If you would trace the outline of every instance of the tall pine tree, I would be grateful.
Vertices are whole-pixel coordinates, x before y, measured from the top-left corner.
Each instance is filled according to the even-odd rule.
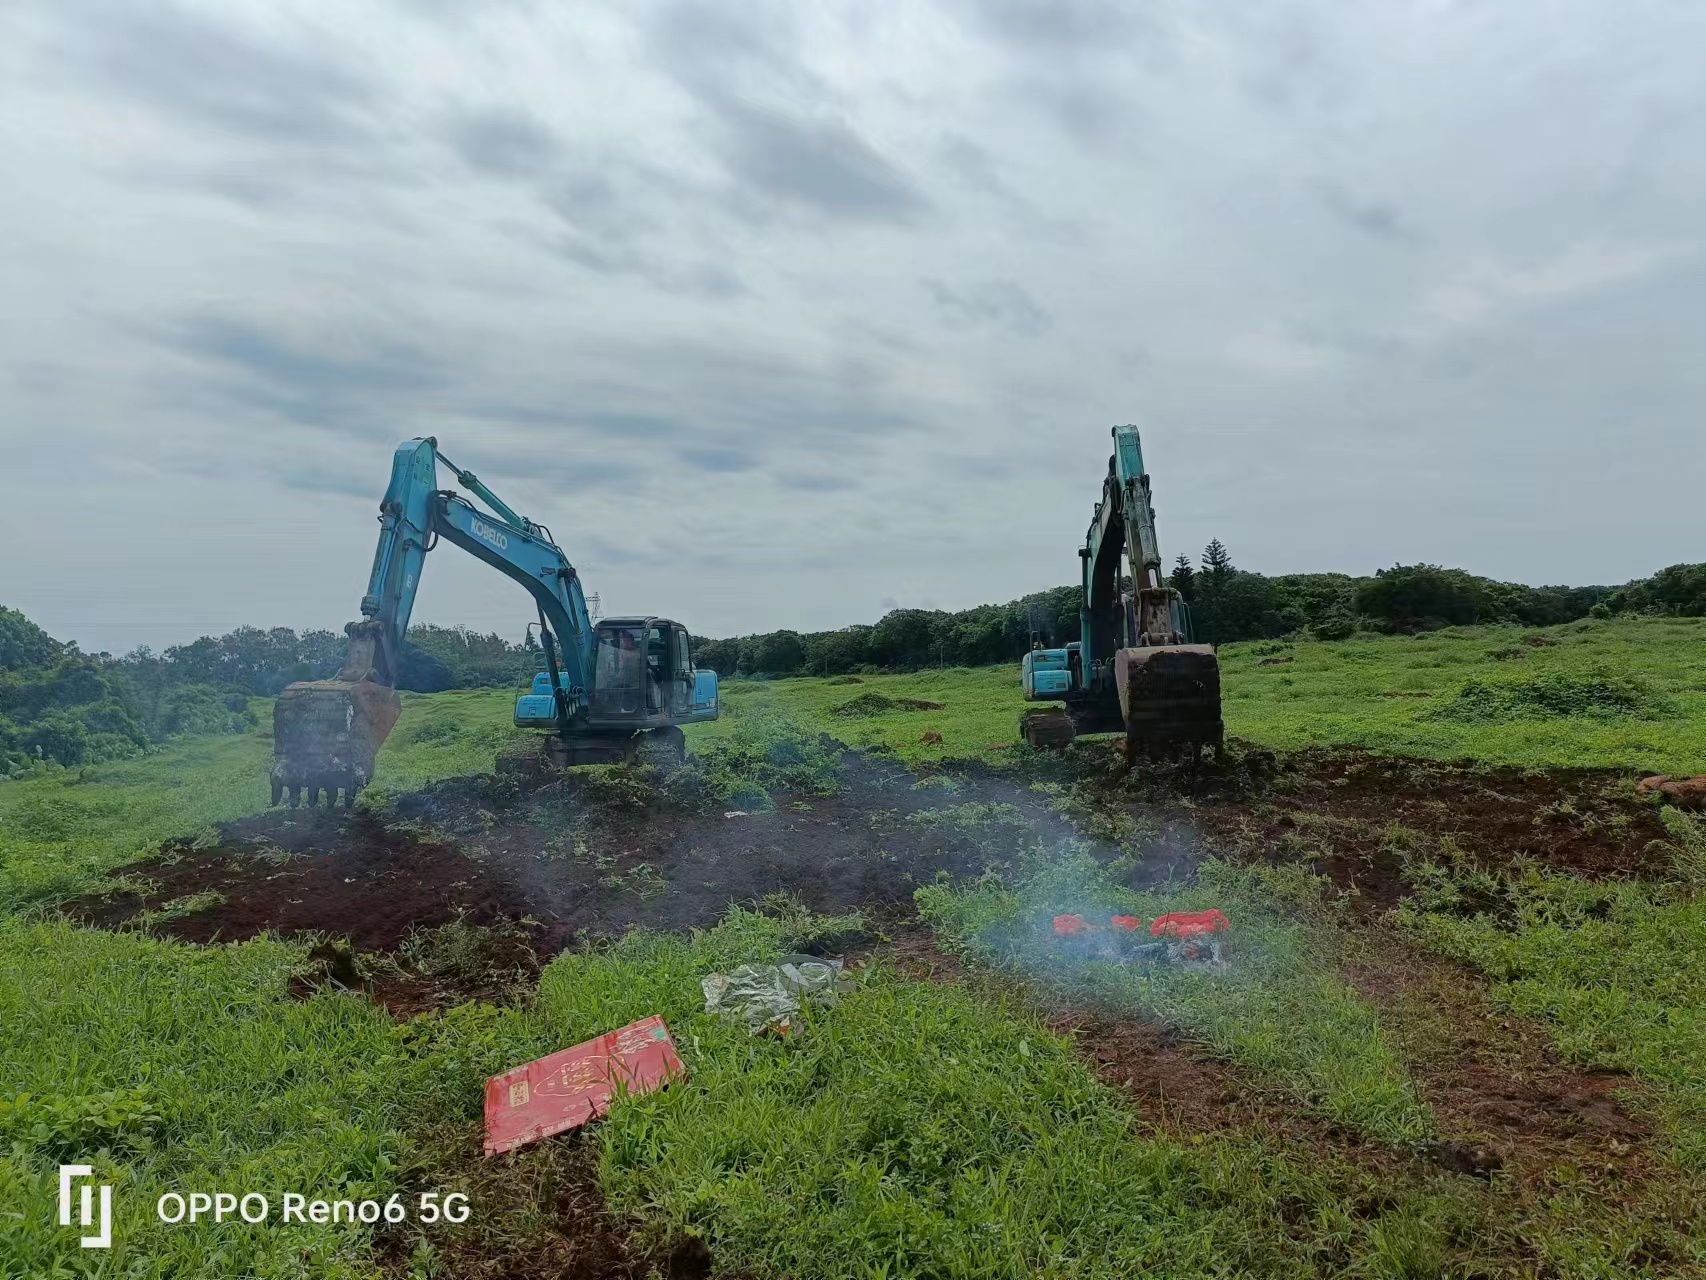
[[[1188,602],[1193,600],[1195,596],[1196,575],[1193,567],[1187,556],[1180,554],[1177,558],[1170,577],[1171,586]]]
[[[1202,567],[1205,575],[1217,583],[1224,581],[1234,570],[1228,551],[1217,537],[1205,547],[1202,558]]]

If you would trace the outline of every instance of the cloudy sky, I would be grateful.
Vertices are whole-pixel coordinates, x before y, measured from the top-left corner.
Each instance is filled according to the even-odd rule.
[[[893,604],[958,608],[1069,581],[1116,421],[1141,424],[1168,558],[1219,536],[1246,569],[1354,571],[1425,559],[1528,582],[1620,581],[1706,552],[1700,497],[1706,470],[1706,5],[1576,0],[1394,3],[1005,0],[567,4],[519,1],[9,0],[0,9],[0,424],[5,444],[0,599],[90,649],[160,646],[239,624],[336,626],[357,614],[392,448],[423,434],[554,531],[608,611],[668,612],[705,634],[870,621]],[[532,613],[518,590],[448,547],[433,555],[416,618],[519,632]]]

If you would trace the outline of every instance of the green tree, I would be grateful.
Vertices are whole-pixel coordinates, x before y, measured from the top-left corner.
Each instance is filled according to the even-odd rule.
[[[1706,564],[1676,564],[1661,570],[1650,578],[1633,582],[1609,594],[1604,601],[1611,612],[1648,613],[1684,616],[1706,616]]]
[[[49,665],[56,661],[64,647],[18,610],[0,605],[0,669],[31,669]]]
[[[1241,640],[1282,635],[1292,628],[1276,608],[1272,581],[1261,575],[1228,568],[1220,577],[1205,573],[1198,585],[1198,597],[1191,610],[1199,640],[1220,644]]]
[[[1492,597],[1486,581],[1458,569],[1423,564],[1407,566],[1399,565],[1378,572],[1374,579],[1362,582],[1355,595],[1355,610],[1399,631],[1413,631],[1440,624],[1459,625],[1472,624],[1491,614]]]
[[[1223,580],[1235,571],[1228,552],[1218,538],[1213,538],[1205,548],[1202,557],[1202,568],[1205,576],[1217,582]]]
[[[750,653],[750,659],[743,663],[749,672],[785,675],[798,672],[804,663],[805,651],[800,635],[792,630],[783,630],[755,637]],[[743,660],[748,658],[747,652],[743,652]]]
[[[1176,560],[1170,576],[1170,584],[1188,603],[1195,600],[1196,576],[1195,571],[1187,556],[1180,554]]]

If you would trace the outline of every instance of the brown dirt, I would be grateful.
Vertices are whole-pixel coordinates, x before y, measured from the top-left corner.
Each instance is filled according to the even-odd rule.
[[[847,789],[837,796],[780,798],[775,811],[727,816],[721,811],[610,807],[570,779],[506,803],[481,779],[451,779],[403,799],[388,824],[366,814],[280,809],[225,826],[216,847],[165,846],[157,856],[123,869],[130,887],[66,904],[68,914],[99,927],[145,926],[153,932],[199,943],[241,940],[265,931],[321,933],[349,941],[346,948],[316,950],[326,980],[353,987],[361,982],[349,953],[393,953],[419,931],[453,923],[523,930],[533,955],[517,962],[525,970],[579,942],[618,935],[634,926],[673,929],[709,926],[733,903],[755,904],[778,890],[796,895],[810,910],[831,914],[858,908],[877,920],[909,917],[912,891],[942,870],[974,875],[1010,854],[1011,831],[907,822],[911,814],[963,804],[1000,802],[1020,808],[1027,831],[1046,839],[1065,839],[1073,830],[1031,793],[986,770],[957,779],[955,792],[915,787],[917,779],[897,763],[849,754],[843,762]],[[436,981],[404,972],[387,972],[370,986],[394,1012],[409,1013],[492,991],[451,975]],[[189,896],[212,892],[221,900],[188,914],[150,915]],[[1187,856],[1175,849],[1171,869]]]
[[[1667,837],[1654,806],[1634,795],[1631,780],[1620,773],[1598,770],[1529,770],[1424,761],[1342,749],[1305,751],[1288,758],[1266,793],[1198,801],[1193,812],[1201,830],[1241,854],[1274,862],[1302,860],[1377,911],[1393,906],[1409,889],[1404,878],[1404,846],[1419,854],[1439,853],[1447,841],[1482,866],[1494,870],[1524,860],[1591,878],[1663,875],[1668,868],[1663,853],[1648,850],[1648,843]]]
[[[1349,983],[1381,1010],[1383,1023],[1399,1043],[1424,1100],[1439,1118],[1441,1131],[1462,1145],[1483,1147],[1514,1169],[1538,1173],[1555,1163],[1622,1177],[1645,1165],[1644,1145],[1652,1135],[1651,1125],[1629,1105],[1639,1092],[1636,1082],[1625,1074],[1577,1069],[1564,1062],[1543,1026],[1493,1007],[1478,976],[1461,965],[1410,949],[1401,939],[1366,934],[1358,938],[1367,955],[1343,966]]]

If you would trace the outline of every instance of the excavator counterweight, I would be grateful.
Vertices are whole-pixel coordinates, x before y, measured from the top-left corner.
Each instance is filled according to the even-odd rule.
[[[1148,478],[1136,427],[1114,427],[1115,452],[1081,554],[1083,594],[1080,639],[1058,648],[1036,648],[1023,659],[1021,678],[1025,700],[1064,702],[1064,709],[1032,709],[1020,719],[1021,737],[1034,748],[1065,747],[1082,733],[1125,732],[1128,754],[1188,752],[1194,757],[1207,745],[1219,750],[1224,737],[1218,661],[1212,645],[1192,643],[1188,602],[1163,580]]]

